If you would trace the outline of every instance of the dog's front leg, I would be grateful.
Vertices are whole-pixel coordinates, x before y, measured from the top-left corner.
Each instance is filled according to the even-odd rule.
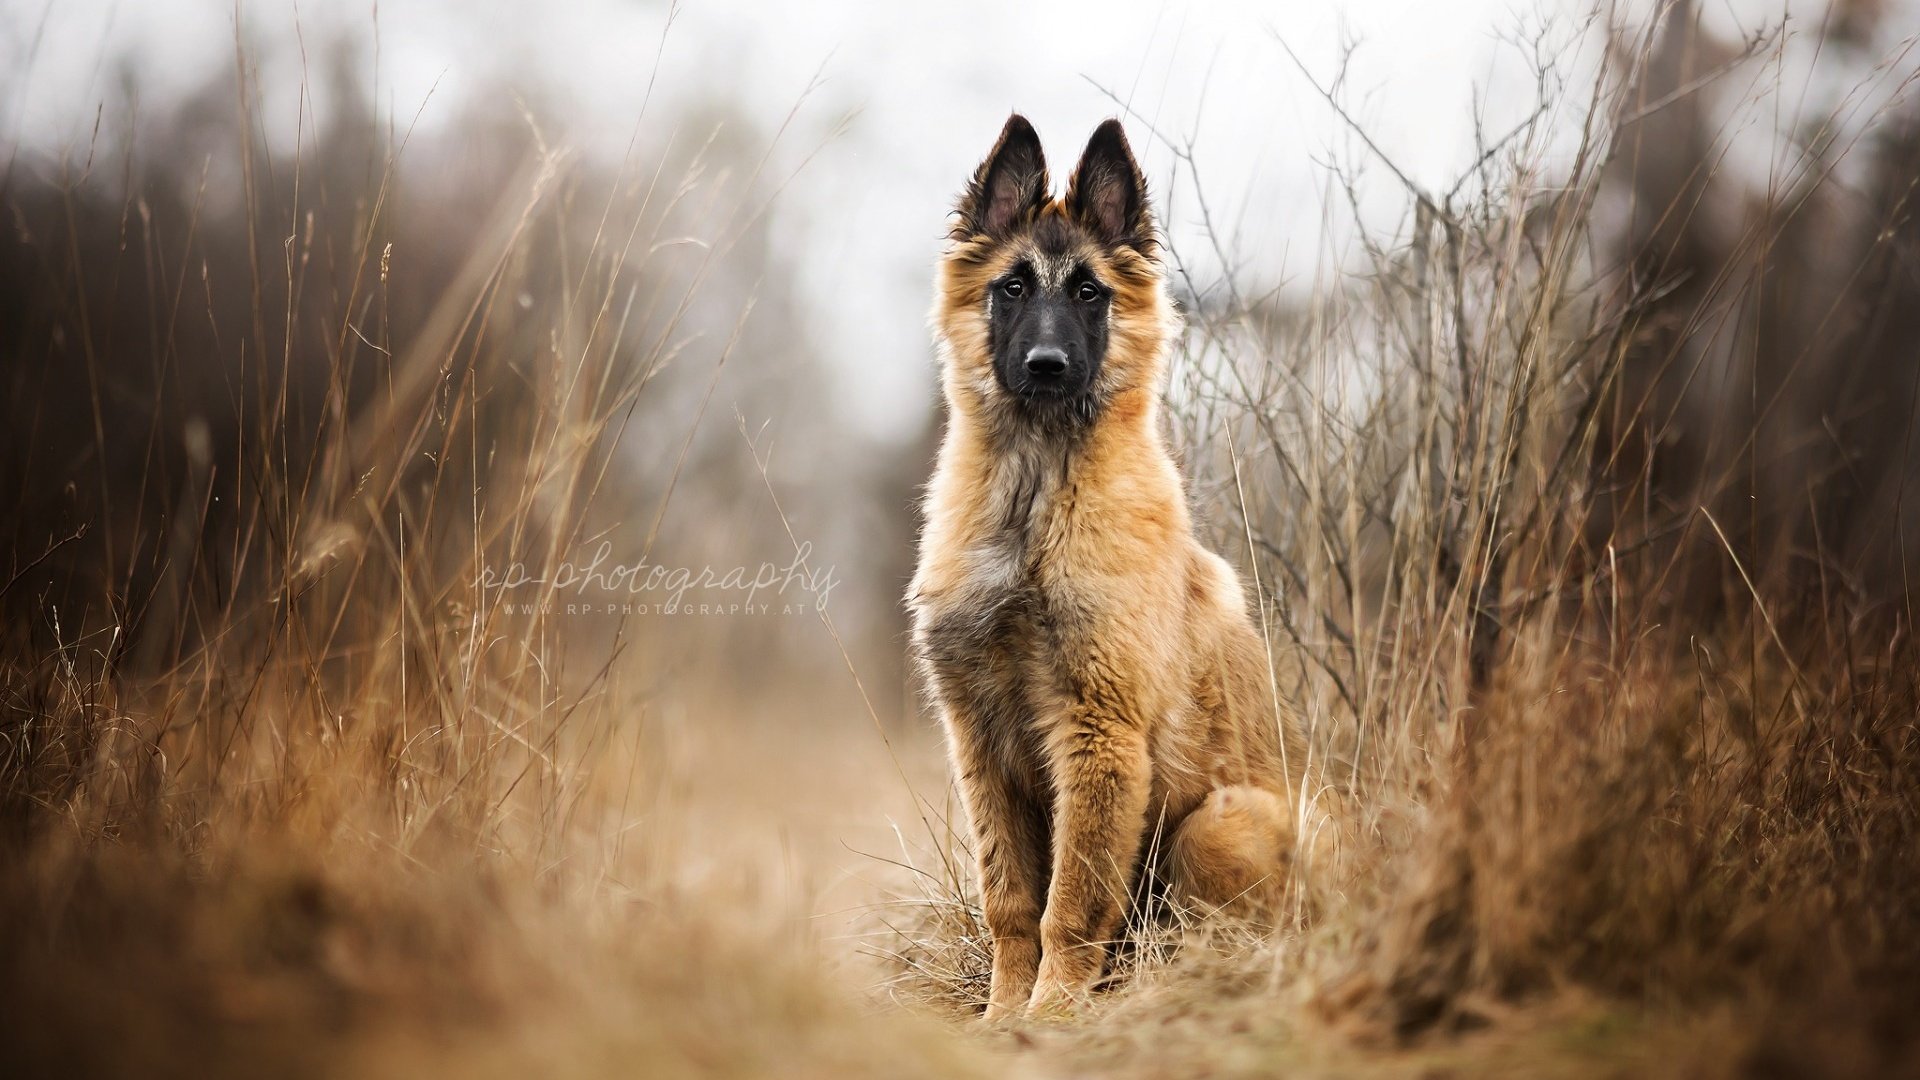
[[[991,981],[985,1019],[995,1022],[1018,1011],[1027,1001],[1036,978],[1041,952],[1040,929],[1048,869],[1047,831],[1043,806],[994,754],[976,712],[952,706],[947,711],[951,750],[972,832],[983,916],[992,940]]]
[[[1072,704],[1049,740],[1049,763],[1056,790],[1051,881],[1040,929],[1042,957],[1030,1005],[1034,1012],[1059,1011],[1083,995],[1101,974],[1107,947],[1121,926],[1144,830],[1150,789],[1150,767],[1145,731],[1125,710],[1100,707],[1082,700]]]

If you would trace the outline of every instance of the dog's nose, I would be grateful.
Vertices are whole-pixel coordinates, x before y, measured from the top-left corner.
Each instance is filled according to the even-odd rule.
[[[1029,375],[1038,379],[1054,379],[1064,374],[1069,366],[1066,352],[1058,347],[1042,346],[1030,349],[1026,357],[1025,366]]]

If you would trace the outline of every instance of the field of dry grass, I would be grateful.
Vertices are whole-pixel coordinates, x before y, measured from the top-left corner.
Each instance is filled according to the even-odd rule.
[[[1082,1016],[989,1030],[976,1021],[988,955],[936,732],[898,687],[898,551],[833,567],[885,614],[856,626],[845,602],[756,621],[568,612],[569,590],[502,581],[513,564],[553,571],[605,541],[662,566],[790,556],[841,513],[799,485],[827,468],[746,418],[806,406],[806,372],[761,378],[784,339],[760,221],[778,181],[718,135],[604,172],[568,159],[528,124],[482,133],[489,155],[454,184],[406,170],[407,132],[347,118],[277,155],[256,138],[247,69],[117,159],[10,162],[0,252],[0,486],[12,507],[0,545],[0,1050],[8,1076],[1577,1076],[1920,1075],[1920,691],[1909,582],[1920,300],[1920,112],[1912,38],[1858,66],[1759,178],[1736,168],[1734,110],[1790,93],[1785,37],[1714,43],[1682,14],[1612,36],[1597,79],[1542,87],[1555,105],[1504,133],[1450,192],[1406,188],[1406,225],[1301,297],[1181,280],[1188,327],[1167,393],[1194,500],[1248,586],[1311,737],[1334,835],[1279,926],[1226,925],[1163,909],[1136,913],[1104,990]],[[1821,31],[1835,50],[1884,39],[1838,19]],[[212,130],[227,155],[168,159]],[[910,487],[860,494],[898,508],[904,538]],[[1189,152],[1175,183],[1212,183]]]

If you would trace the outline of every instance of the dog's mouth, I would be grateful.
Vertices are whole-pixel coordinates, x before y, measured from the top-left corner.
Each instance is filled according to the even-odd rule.
[[[1071,384],[1048,384],[1019,387],[1007,387],[1015,414],[1044,429],[1057,429],[1063,432],[1082,430],[1096,420],[1102,409],[1101,399],[1092,385],[1075,381]]]
[[[1097,411],[1095,389],[1090,381],[1079,379],[1043,382],[1020,381],[1005,385],[1004,388],[1020,410],[1037,417],[1053,417],[1065,412],[1088,418]]]
[[[1057,380],[1024,380],[1012,389],[1015,395],[1022,398],[1037,400],[1056,400],[1085,394],[1088,389],[1077,380]]]

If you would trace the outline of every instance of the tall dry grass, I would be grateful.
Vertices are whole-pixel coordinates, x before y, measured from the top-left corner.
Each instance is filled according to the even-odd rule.
[[[714,766],[689,762],[656,719],[646,685],[661,669],[629,661],[643,618],[571,618],[558,597],[506,582],[515,563],[547,575],[612,534],[651,554],[677,487],[716,484],[701,461],[703,412],[732,351],[766,332],[746,329],[765,262],[761,221],[778,184],[720,134],[647,136],[613,173],[561,152],[531,110],[508,125],[464,121],[458,176],[436,175],[435,151],[358,99],[344,54],[331,60],[330,110],[317,121],[304,78],[293,147],[268,139],[257,74],[241,43],[234,82],[210,85],[178,112],[62,159],[15,158],[6,177],[10,231],[0,246],[8,430],[0,438],[0,477],[11,503],[0,562],[0,1016],[7,1075],[845,1075],[964,1070],[960,1056],[900,1019],[862,1027],[859,1002],[837,988],[780,873],[751,865],[758,849],[701,850],[696,810],[671,798]],[[714,417],[727,447],[740,446],[734,414]]]

